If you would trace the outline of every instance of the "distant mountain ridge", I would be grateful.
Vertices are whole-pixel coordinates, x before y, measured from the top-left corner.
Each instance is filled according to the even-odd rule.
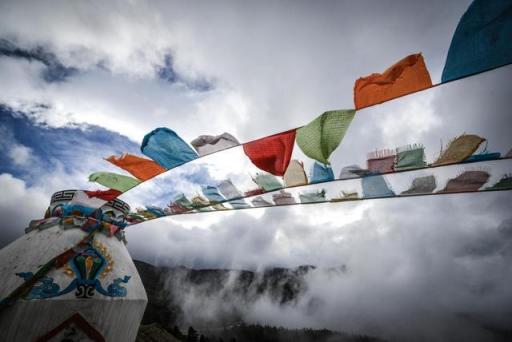
[[[141,342],[150,341],[154,342],[179,341],[230,341],[262,341],[324,342],[383,341],[372,337],[355,335],[326,330],[302,329],[289,329],[257,325],[249,325],[243,322],[243,313],[239,311],[239,306],[250,305],[263,296],[270,298],[272,302],[282,306],[293,305],[307,289],[305,278],[309,273],[318,269],[314,266],[306,265],[292,269],[282,268],[271,268],[258,272],[243,270],[209,269],[191,269],[184,267],[157,267],[142,261],[134,260],[136,266],[144,284],[149,299],[137,341]],[[346,266],[341,266],[337,268],[330,268],[327,272],[346,273]],[[180,331],[189,327],[186,335]],[[192,326],[199,329],[201,333],[197,332]]]
[[[184,267],[157,267],[143,261],[133,260],[141,277],[150,301],[143,320],[144,324],[158,322],[168,329],[178,325],[186,325],[192,323],[187,321],[180,303],[180,297],[194,289],[201,292],[201,296],[220,296],[226,299],[236,297],[248,301],[253,301],[264,294],[270,296],[273,302],[283,305],[294,302],[306,289],[306,283],[303,277],[317,267],[309,265],[300,266],[294,269],[278,268],[272,268],[259,272],[243,270],[209,269],[191,269]],[[229,320],[223,319],[221,323],[230,324],[242,320],[233,312]]]

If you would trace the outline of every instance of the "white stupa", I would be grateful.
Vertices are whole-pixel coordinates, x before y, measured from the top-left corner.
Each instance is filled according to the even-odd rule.
[[[80,205],[80,196],[84,197],[84,191],[66,190],[54,194],[44,220],[32,221],[25,234],[0,251],[0,300],[4,299],[0,313],[0,341],[134,341],[147,303],[147,296],[136,268],[125,246],[124,232],[119,228],[129,211],[129,205],[117,199],[109,202],[101,201],[101,210],[94,212],[97,219],[85,218],[86,206]],[[17,288],[58,255],[62,256],[55,262],[62,267],[54,266],[31,287],[15,300],[5,299]]]

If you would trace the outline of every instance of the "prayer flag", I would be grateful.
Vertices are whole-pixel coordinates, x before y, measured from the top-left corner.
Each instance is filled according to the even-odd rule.
[[[308,184],[308,180],[304,168],[303,163],[297,160],[291,160],[291,161],[287,168],[283,178],[286,187],[290,187],[304,185]]]
[[[512,63],[512,0],[474,0],[460,20],[451,42],[442,76],[442,82],[447,82],[507,64]]]
[[[119,157],[115,156],[109,156],[106,160],[119,167],[125,170],[141,181],[144,181],[154,177],[166,171],[166,169],[159,165],[154,161],[149,159],[143,158],[127,153],[126,153]]]
[[[438,158],[432,165],[442,165],[456,163],[463,161],[470,157],[478,148],[485,139],[480,137],[476,135],[469,134],[469,135],[464,134],[454,139],[449,143],[447,148],[444,151],[443,150]]]
[[[119,191],[123,193],[129,190],[134,187],[140,183],[140,181],[134,178],[127,176],[106,172],[95,172],[89,176],[89,181],[93,181],[110,188]]]
[[[216,136],[206,135],[202,135],[192,141],[191,144],[195,149],[199,155],[199,156],[203,156],[209,154],[232,147],[237,146],[240,144],[237,139],[228,133],[224,133]]]
[[[367,166],[370,173],[386,173],[394,171],[395,157],[395,152],[392,150],[381,150],[379,151],[372,152],[368,154]]]
[[[289,164],[294,145],[296,130],[291,130],[286,132],[274,135],[248,143],[243,145],[244,152],[250,159],[254,165],[263,170],[277,176],[283,176]]]
[[[307,156],[323,164],[329,164],[329,158],[333,151],[338,147],[355,115],[355,110],[352,109],[348,110],[338,110],[325,112],[321,115],[305,126],[298,129],[296,138],[297,144]]]
[[[394,168],[396,170],[403,170],[421,168],[426,166],[424,148],[423,146],[414,144],[416,145],[407,146],[402,148],[398,148],[397,150]]]
[[[326,196],[325,198],[326,193],[324,189],[320,190],[318,190],[310,191],[299,194],[300,202],[303,203],[323,202],[326,201]]]
[[[280,192],[272,195],[274,203],[277,205],[295,204],[296,203],[294,198],[290,193],[283,190],[280,190]]]
[[[411,186],[409,189],[402,192],[401,195],[419,194],[428,193],[432,193],[435,189],[437,185],[436,184],[436,180],[434,176],[432,175],[427,175],[429,176],[424,176],[415,178],[412,182]]]
[[[441,193],[457,192],[472,191],[476,191],[485,184],[488,180],[490,176],[488,172],[482,171],[466,171],[461,174],[455,178],[449,180],[443,190],[439,191]]]
[[[167,128],[157,128],[146,135],[143,140],[141,147],[142,153],[149,157],[161,166],[167,169],[171,169],[175,167],[197,158],[198,156],[196,152],[173,131]]]
[[[383,74],[375,73],[368,76],[360,78],[355,82],[354,89],[354,99],[356,110],[366,107],[384,102],[401,96],[431,87],[432,83],[430,76],[421,54],[414,54],[406,57],[389,68]]]
[[[119,191],[114,189],[111,189],[107,190],[103,190],[87,191],[83,191],[88,195],[86,196],[98,198],[107,201],[111,201],[118,197],[118,196],[122,194],[123,193]]]
[[[312,173],[310,179],[311,179],[310,184],[316,183],[325,182],[334,180],[334,174],[332,168],[328,165],[323,165],[317,162],[315,162],[313,166],[313,168]]]
[[[396,195],[390,188],[387,183],[386,179],[381,175],[375,175],[362,178],[362,182],[363,196],[364,198],[387,197],[391,197]]]
[[[281,183],[276,177],[269,174],[257,174],[253,179],[253,180],[258,186],[266,191],[271,191],[279,189],[283,187]]]

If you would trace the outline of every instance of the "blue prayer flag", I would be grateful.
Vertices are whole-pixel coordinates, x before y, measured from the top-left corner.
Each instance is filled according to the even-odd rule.
[[[364,198],[385,197],[390,197],[395,196],[395,193],[389,188],[387,183],[385,179],[382,175],[373,175],[375,176],[370,176],[362,178],[362,182],[363,196]]]
[[[313,168],[312,174],[310,178],[310,182],[311,184],[315,183],[331,181],[335,179],[334,174],[332,168],[328,165],[323,165],[319,163],[315,162]]]
[[[451,42],[442,76],[442,82],[446,82],[504,65],[512,62],[512,0],[475,0],[461,18]]]
[[[198,156],[196,152],[173,131],[167,128],[157,128],[146,135],[143,140],[141,147],[142,153],[149,157],[161,166],[167,169],[171,169],[175,167],[197,158]]]

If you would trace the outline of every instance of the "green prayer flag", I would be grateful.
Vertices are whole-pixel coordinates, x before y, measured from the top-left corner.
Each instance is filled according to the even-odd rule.
[[[502,177],[497,183],[490,187],[488,187],[484,190],[505,190],[512,189],[512,175],[506,175]]]
[[[305,126],[297,130],[296,137],[296,142],[305,155],[324,164],[329,164],[329,158],[331,154],[339,145],[355,115],[355,110],[352,109],[348,110],[338,110],[325,112],[321,115]]]
[[[420,168],[426,166],[425,158],[424,147],[420,145],[413,145],[411,146],[407,146],[403,148],[398,148],[396,155],[394,169],[397,170],[402,170]]]
[[[271,191],[279,189],[281,189],[283,186],[278,179],[274,176],[270,174],[257,174],[253,179],[253,180],[258,186],[266,191]]]
[[[89,180],[100,184],[106,187],[117,190],[122,192],[126,192],[140,183],[140,180],[131,177],[113,173],[105,172],[95,172],[89,176]]]

